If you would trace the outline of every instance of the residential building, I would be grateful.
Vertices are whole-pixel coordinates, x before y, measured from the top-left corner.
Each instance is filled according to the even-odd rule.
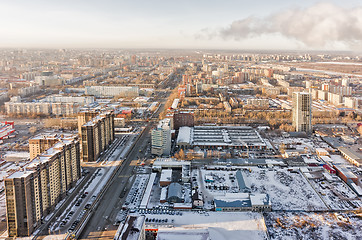
[[[80,159],[80,154],[79,141],[77,135],[76,137],[63,140],[58,142],[28,163],[21,170],[10,175],[4,180],[7,218],[7,227],[9,237],[19,237],[28,236],[41,224],[41,220],[51,212],[59,202],[66,196],[66,192],[73,187],[81,176]]]
[[[312,98],[310,93],[300,92],[294,92],[293,95],[293,106],[292,110],[293,120],[293,125],[296,129],[297,132],[305,132],[309,135],[312,131]]]
[[[9,114],[29,115],[33,114],[38,115],[49,115],[52,113],[51,110],[51,105],[50,103],[36,102],[6,102],[5,105],[6,112],[9,116]]]
[[[105,112],[107,113],[102,113],[83,125],[80,133],[82,141],[82,158],[84,162],[92,162],[96,161],[102,152],[113,142],[114,138],[114,116],[113,112]]]
[[[139,87],[133,87],[135,86],[130,87],[124,86],[87,86],[85,89],[85,93],[88,95],[92,95],[96,97],[113,97],[117,96],[122,97],[135,97],[139,96]]]
[[[69,134],[64,134],[48,133],[44,133],[36,136],[30,139],[29,140],[29,145],[30,159],[33,159],[48,149],[52,147],[55,143],[64,141],[68,141],[77,137],[77,135]]]

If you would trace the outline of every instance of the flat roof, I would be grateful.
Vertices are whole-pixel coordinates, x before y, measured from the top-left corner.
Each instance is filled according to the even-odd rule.
[[[141,233],[142,235],[142,230],[145,220],[145,216],[141,215],[142,216],[128,216],[124,224],[119,226],[115,236],[114,235],[114,240],[138,240],[140,235]]]
[[[247,126],[196,126],[194,127],[180,127],[179,134],[177,140],[177,144],[182,145],[188,144],[196,146],[242,146],[246,147],[253,146],[269,146],[265,142],[261,137],[258,132],[251,127]]]
[[[351,148],[343,147],[339,147],[338,150],[342,153],[346,155],[355,161],[360,162],[358,163],[362,163],[362,155],[356,151]]]
[[[171,182],[172,178],[172,169],[163,169],[161,173],[160,180],[160,182]]]

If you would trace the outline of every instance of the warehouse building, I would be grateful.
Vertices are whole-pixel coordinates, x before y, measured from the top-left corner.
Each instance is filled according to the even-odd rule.
[[[347,160],[354,165],[356,165],[358,167],[362,165],[362,155],[356,151],[351,148],[343,147],[339,147],[338,149],[346,160]]]
[[[255,150],[266,150],[269,148],[265,141],[261,137],[258,132],[251,127],[245,126],[197,126],[193,127],[182,127],[180,128],[177,140],[177,145],[182,148],[189,148],[198,147],[202,149],[228,149],[232,148],[252,151]]]

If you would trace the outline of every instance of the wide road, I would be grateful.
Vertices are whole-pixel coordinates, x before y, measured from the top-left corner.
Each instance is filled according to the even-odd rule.
[[[122,167],[117,172],[113,181],[101,199],[97,208],[91,217],[81,233],[78,239],[101,239],[102,232],[107,226],[112,225],[115,221],[117,214],[121,208],[122,204],[120,196],[123,190],[127,185],[129,179],[134,173],[134,165],[131,165],[132,160],[136,160],[143,157],[146,153],[146,147],[150,138],[150,131],[157,122],[149,122],[145,128],[142,134],[139,138],[137,142],[135,142],[134,146],[130,151],[124,162]],[[158,116],[161,111],[163,111],[164,104],[163,103],[157,112],[154,117]]]

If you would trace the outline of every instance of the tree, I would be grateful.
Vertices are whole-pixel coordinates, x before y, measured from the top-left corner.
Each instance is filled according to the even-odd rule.
[[[36,133],[37,129],[35,126],[33,126],[29,128],[29,133],[33,135]]]
[[[181,150],[175,154],[175,158],[182,160],[186,159],[185,158],[185,154],[183,149],[179,149]]]

